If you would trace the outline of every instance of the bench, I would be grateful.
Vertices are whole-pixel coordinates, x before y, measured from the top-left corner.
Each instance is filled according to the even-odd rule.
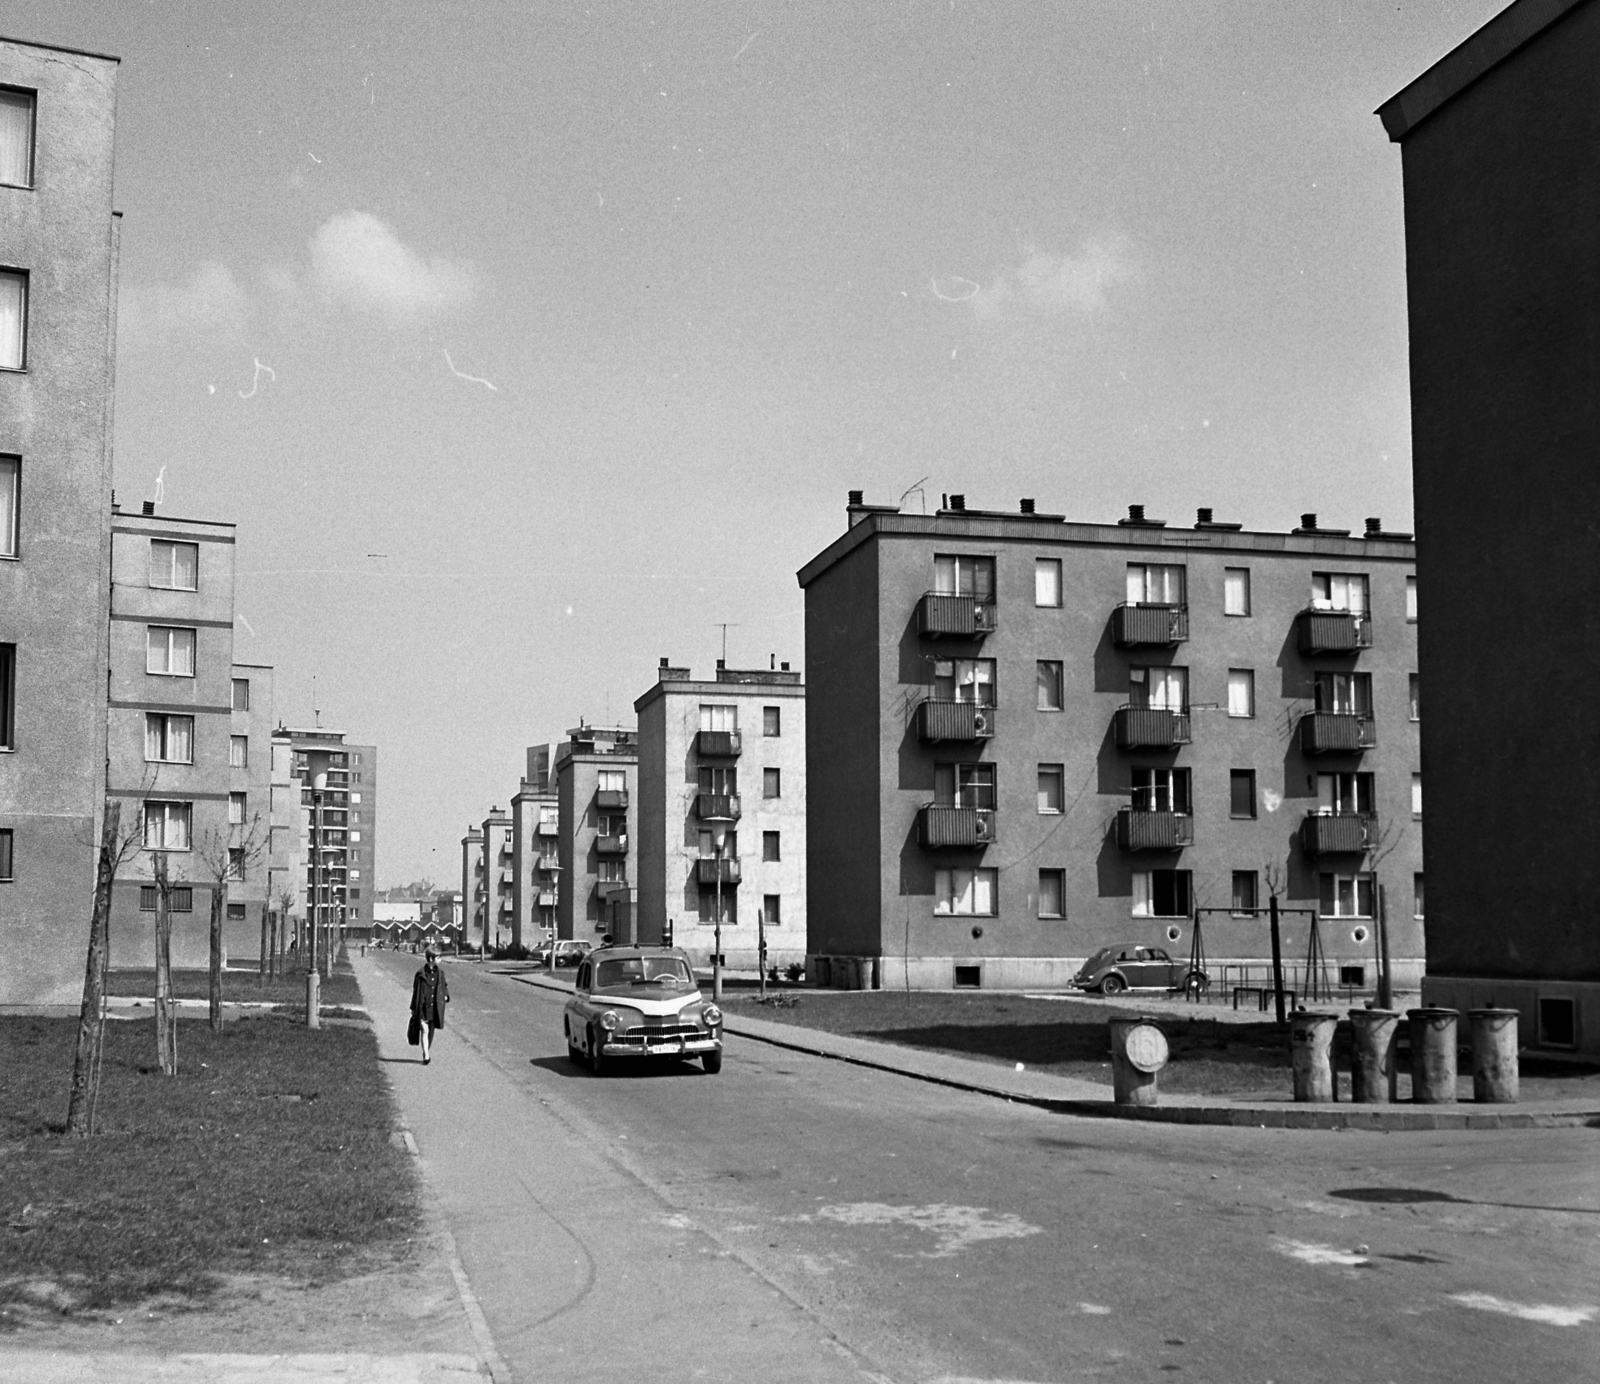
[[[1255,996],[1259,1011],[1264,1012],[1269,1008],[1269,999],[1277,993],[1273,986],[1235,985],[1232,989],[1232,1006],[1235,1011],[1239,1010],[1241,997],[1246,996]],[[1285,998],[1286,1007],[1293,1008],[1296,1001],[1296,992],[1286,987],[1282,992]]]

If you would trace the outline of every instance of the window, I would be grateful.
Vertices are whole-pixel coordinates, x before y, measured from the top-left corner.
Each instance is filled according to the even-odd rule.
[[[1256,775],[1253,769],[1235,769],[1230,771],[1230,817],[1237,819],[1254,819],[1257,815]]]
[[[717,905],[718,897],[715,890],[702,890],[699,894],[699,915],[702,922],[711,923],[717,921]],[[721,920],[724,924],[737,925],[737,891],[726,887],[721,894]]]
[[[775,799],[781,797],[781,769],[770,767],[763,769],[763,799]]]
[[[0,456],[0,558],[15,559],[19,554],[20,473],[21,461],[18,456]]]
[[[1419,920],[1423,919],[1425,915],[1424,894],[1424,873],[1418,872],[1413,875],[1413,917]]]
[[[15,708],[16,644],[0,644],[0,750],[15,750]]]
[[[1249,568],[1224,568],[1224,612],[1225,616],[1246,617],[1251,614],[1250,573]]]
[[[28,288],[28,275],[22,270],[0,270],[0,369],[22,370],[26,364],[26,331]]]
[[[606,837],[622,837],[626,835],[626,816],[621,814],[597,814],[596,820],[597,824],[596,828],[598,835]]]
[[[599,770],[597,774],[597,789],[601,792],[621,792],[626,791],[626,771],[620,770]]]
[[[1414,673],[1409,675],[1409,715],[1411,720],[1420,721],[1419,679],[1419,675]]]
[[[995,660],[990,659],[935,660],[933,694],[936,700],[961,702],[987,706],[995,705]]]
[[[248,736],[232,735],[230,739],[229,752],[229,762],[231,768],[248,768]]]
[[[186,851],[190,849],[190,834],[192,805],[187,802],[150,800],[145,803],[143,841],[145,849]]]
[[[1042,814],[1060,814],[1063,810],[1063,794],[1064,770],[1062,765],[1041,764],[1038,768],[1038,811]]]
[[[228,851],[228,869],[227,878],[231,880],[243,881],[245,877],[246,863],[246,850],[242,847],[230,847]]]
[[[1374,882],[1371,873],[1349,875],[1322,873],[1319,878],[1319,915],[1325,917],[1350,918],[1371,918],[1373,914]]]
[[[995,587],[995,567],[993,557],[980,557],[935,555],[935,589],[936,594],[975,596],[979,601],[993,602]]]
[[[196,632],[193,628],[153,626],[147,627],[147,673],[155,675],[193,677],[195,668]]]
[[[1411,775],[1411,800],[1413,817],[1418,818],[1422,817],[1422,775],[1418,772]]]
[[[1042,869],[1039,871],[1038,910],[1040,918],[1065,918],[1065,899],[1064,871],[1060,869]]]
[[[1334,672],[1322,671],[1314,675],[1315,707],[1316,711],[1368,716],[1372,711],[1371,675],[1366,673]]]
[[[775,862],[781,860],[781,850],[780,833],[776,831],[763,831],[762,836],[762,860]]]
[[[1134,666],[1129,669],[1129,704],[1138,709],[1161,709],[1177,712],[1188,710],[1188,670],[1184,667],[1144,667]]]
[[[192,886],[171,886],[169,890],[169,912],[193,912]],[[142,885],[140,889],[140,910],[144,912],[156,912],[158,907],[159,888],[155,885]]]
[[[13,828],[0,829],[0,881],[10,882],[14,879],[13,860]]]
[[[193,717],[185,715],[172,715],[147,712],[146,720],[145,761],[150,762],[193,763]]]
[[[151,540],[149,585],[154,588],[194,591],[198,589],[198,544],[160,540]]]
[[[711,858],[716,855],[715,844],[715,832],[705,828],[698,833],[699,853],[702,858]],[[738,859],[738,839],[736,830],[727,830],[724,835],[724,843],[722,855],[724,859]]]
[[[232,710],[237,711],[248,711],[250,707],[250,683],[248,679],[234,678],[232,682]]]
[[[1228,706],[1228,716],[1236,718],[1252,718],[1255,713],[1253,669],[1229,669],[1227,684]]]
[[[228,821],[230,825],[243,825],[246,819],[247,795],[242,792],[230,792],[228,800]]]
[[[627,861],[620,859],[603,859],[598,862],[597,877],[602,883],[625,883],[627,878]]]
[[[1368,597],[1369,589],[1368,576],[1360,574],[1332,573],[1312,573],[1312,609],[1346,611],[1355,614],[1365,614],[1369,608]]]
[[[1236,871],[1232,871],[1231,911],[1237,915],[1248,915],[1258,907],[1258,877],[1255,871]]]
[[[763,921],[767,927],[781,926],[781,897],[776,894],[764,894],[763,899]]]
[[[777,738],[781,736],[781,706],[765,706],[763,710],[763,736],[769,738]]]
[[[1321,773],[1317,775],[1318,797],[1318,812],[1324,815],[1365,815],[1373,812],[1373,775],[1369,772],[1351,772],[1347,773]]]
[[[698,792],[721,795],[734,795],[738,793],[737,778],[737,767],[731,766],[700,765],[698,769]],[[556,819],[553,815],[549,820],[552,825],[556,823]]]
[[[1037,665],[1037,705],[1039,710],[1058,711],[1063,709],[1063,663],[1058,660],[1038,660]]]
[[[1035,603],[1037,607],[1060,607],[1062,603],[1062,565],[1059,559],[1042,559],[1036,559],[1035,590]]]
[[[1191,913],[1191,872],[1187,870],[1169,870],[1136,871],[1133,876],[1133,898],[1132,917],[1188,917]]]
[[[733,732],[738,730],[737,705],[703,704],[700,707],[700,727],[701,731]]]
[[[1417,580],[1415,575],[1408,575],[1405,580],[1405,605],[1406,621],[1411,622],[1417,621]]]
[[[941,805],[990,810],[996,807],[995,765],[986,763],[935,764],[935,802]]]
[[[935,873],[935,913],[949,915],[994,915],[997,911],[997,868],[981,867],[974,869],[937,869]]]
[[[0,184],[27,188],[33,186],[33,161],[36,96],[34,92],[9,87],[0,89]]]
[[[1190,773],[1189,768],[1135,768],[1131,770],[1132,786],[1132,806],[1135,810],[1169,812],[1185,815],[1191,812]]]
[[[1185,605],[1185,568],[1180,565],[1151,565],[1129,564],[1127,568],[1126,587],[1126,599],[1129,604],[1150,604],[1180,606]]]
[[[247,906],[243,903],[231,903],[227,903],[227,916],[230,921],[244,921],[247,916]]]

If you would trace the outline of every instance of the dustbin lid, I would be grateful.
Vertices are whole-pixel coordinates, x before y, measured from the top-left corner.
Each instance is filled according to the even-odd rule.
[[[1166,1064],[1169,1054],[1168,1044],[1163,1031],[1154,1025],[1141,1023],[1126,1030],[1124,1038],[1124,1051],[1127,1062],[1138,1071],[1149,1073],[1157,1072]]]

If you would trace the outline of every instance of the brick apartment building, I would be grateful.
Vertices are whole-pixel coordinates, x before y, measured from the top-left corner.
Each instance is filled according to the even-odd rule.
[[[1396,984],[1416,987],[1423,959],[1415,555],[1409,535],[1321,528],[1310,514],[1292,533],[1252,533],[1202,512],[1193,527],[1170,526],[1135,507],[1117,524],[1069,523],[1060,515],[969,510],[957,495],[934,515],[904,514],[851,493],[846,532],[798,573],[806,597],[808,945],[814,968],[888,986],[1061,986],[1097,947],[1132,940],[1188,955],[1198,916],[1210,965],[1268,962],[1267,897],[1313,914],[1330,979],[1369,988],[1376,982],[1377,901],[1382,887]],[[1284,919],[1285,960],[1296,969],[1310,952],[1311,917],[1293,913]]]

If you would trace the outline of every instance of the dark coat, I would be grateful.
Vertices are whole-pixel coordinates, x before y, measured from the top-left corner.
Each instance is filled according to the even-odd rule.
[[[411,1005],[411,1016],[415,1025],[425,1021],[434,1029],[443,1028],[445,1008],[449,1001],[448,985],[441,968],[435,965],[431,977],[426,967],[419,969],[414,978]]]

